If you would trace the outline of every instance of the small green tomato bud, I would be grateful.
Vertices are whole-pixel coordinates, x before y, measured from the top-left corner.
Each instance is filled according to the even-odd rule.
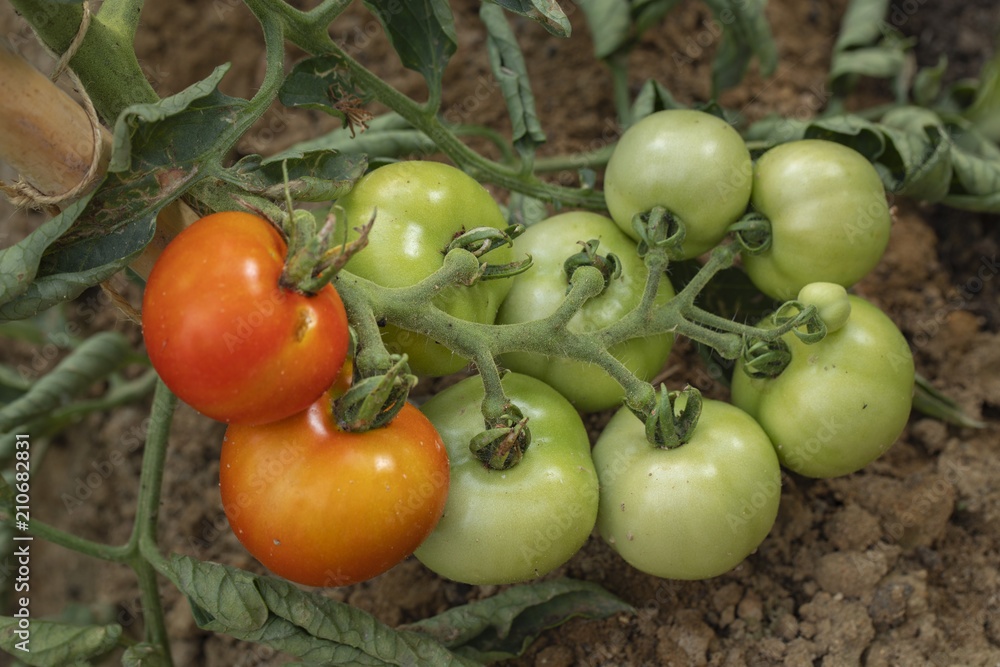
[[[851,308],[846,289],[839,284],[826,282],[817,282],[804,285],[798,295],[796,300],[806,305],[814,305],[818,309],[820,318],[826,326],[828,333],[840,329],[847,321],[850,315]]]

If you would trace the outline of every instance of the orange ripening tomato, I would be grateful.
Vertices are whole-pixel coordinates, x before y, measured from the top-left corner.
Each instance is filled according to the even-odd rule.
[[[450,488],[448,452],[433,425],[413,406],[408,403],[389,425],[364,432],[345,432],[336,425],[329,395],[325,395],[306,411],[279,422],[255,426],[234,424],[228,427],[221,454],[220,481],[222,502],[231,527],[245,548],[273,573],[300,584],[321,587],[350,585],[379,575],[408,557],[431,533],[441,517]]]
[[[166,385],[181,399],[206,416],[228,423],[264,423],[285,418],[305,409],[334,383],[347,355],[349,336],[345,309],[335,289],[328,284],[313,297],[278,286],[288,248],[276,229],[262,218],[243,212],[225,212],[206,216],[183,231],[163,250],[147,281],[143,302],[143,332],[149,357]]]

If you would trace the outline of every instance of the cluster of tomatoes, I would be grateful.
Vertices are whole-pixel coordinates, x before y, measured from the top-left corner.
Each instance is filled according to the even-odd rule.
[[[625,390],[597,364],[515,348],[500,354],[503,393],[527,420],[531,441],[517,465],[501,470],[486,466],[469,445],[483,430],[484,383],[477,374],[441,390],[418,409],[408,404],[388,426],[350,433],[336,419],[332,400],[341,393],[349,325],[333,286],[305,296],[281,284],[285,242],[268,223],[248,214],[228,213],[205,217],[171,242],[148,279],[142,324],[150,357],[164,381],[179,397],[207,415],[229,423],[219,471],[224,508],[236,535],[252,554],[278,575],[312,586],[344,585],[372,577],[413,554],[436,573],[469,584],[513,583],[543,575],[569,560],[595,529],[630,564],[656,576],[690,579],[716,576],[735,566],[761,543],[775,520],[780,492],[780,466],[813,478],[849,474],[878,457],[898,436],[909,414],[914,374],[908,343],[884,313],[845,291],[873,268],[885,250],[891,220],[880,180],[870,163],[849,148],[818,140],[778,145],[753,162],[740,135],[721,119],[693,110],[652,114],[625,132],[606,170],[605,191],[610,216],[573,211],[535,223],[508,245],[492,246],[480,260],[498,267],[530,254],[532,266],[519,275],[440,289],[432,304],[455,318],[484,325],[519,325],[549,317],[562,308],[575,265],[597,266],[605,276],[605,289],[577,310],[564,326],[571,334],[606,330],[644,301],[665,309],[675,293],[665,275],[655,295],[646,295],[647,269],[638,252],[643,240],[634,220],[659,205],[684,227],[677,258],[695,258],[720,243],[749,209],[769,221],[768,242],[743,255],[743,267],[761,291],[798,309],[815,306],[827,332],[821,341],[807,345],[792,331],[781,337],[789,364],[775,377],[736,365],[730,405],[684,392],[665,405],[683,422],[686,407],[699,416],[679,446],[651,445],[647,425],[625,408],[612,417],[592,449],[579,413],[621,406]],[[367,173],[338,204],[338,236],[354,239],[373,216],[366,248],[351,257],[344,271],[387,288],[416,286],[442,266],[446,248],[471,225],[504,230],[508,224],[496,202],[478,183],[454,167],[432,162],[399,162]],[[417,376],[445,376],[460,370],[470,362],[430,336],[380,321],[386,350],[405,355]],[[617,342],[606,351],[640,380],[649,381],[663,368],[674,337],[667,331]]]

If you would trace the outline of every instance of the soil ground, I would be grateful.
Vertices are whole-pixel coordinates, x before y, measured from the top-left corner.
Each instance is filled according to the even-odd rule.
[[[915,414],[887,456],[857,474],[827,481],[785,475],[778,520],[766,542],[735,570],[709,581],[683,582],[655,579],[626,566],[596,535],[565,565],[552,574],[597,582],[639,610],[598,621],[577,619],[546,633],[513,665],[869,665],[1000,665],[1000,279],[997,266],[1000,222],[996,217],[900,201],[888,251],[878,268],[854,290],[884,308],[910,340],[919,372],[989,426],[981,430],[958,428]],[[87,418],[51,442],[34,498],[36,516],[89,538],[120,544],[131,526],[141,455],[134,434],[142,434],[148,404]],[[258,26],[238,0],[147,2],[137,47],[144,67],[160,95],[178,91],[227,61],[234,63],[222,89],[246,96],[260,81],[264,65]],[[556,40],[531,21],[512,21],[529,63],[541,120],[549,135],[543,156],[598,147],[615,133],[610,74],[595,61],[582,12],[574,11],[572,39]],[[163,548],[260,572],[262,568],[242,549],[227,526],[218,495],[218,456],[224,428],[182,406],[173,431],[160,518]],[[827,103],[826,72],[845,1],[772,0],[768,12],[781,57],[778,72],[764,79],[752,71],[741,86],[720,99],[752,120],[771,112],[807,118]],[[122,622],[130,635],[142,636],[138,591],[132,572],[39,543],[32,569],[38,573],[33,615],[59,614],[69,605],[75,614]],[[906,2],[894,7],[892,22],[915,41],[915,60],[924,67],[947,55],[949,80],[975,75],[994,44],[1000,10],[992,0],[943,3]],[[644,38],[631,56],[633,94],[647,77],[656,77],[683,103],[704,102],[709,94],[709,56],[716,47],[706,6],[687,0]],[[369,611],[393,626],[497,593],[498,587],[473,587],[442,580],[412,559],[370,582],[325,593]],[[490,79],[474,2],[453,3],[461,46],[447,73],[444,108],[502,131],[508,128],[503,100]],[[176,664],[210,667],[284,665],[289,657],[197,629],[185,600],[165,584],[163,590]],[[335,24],[333,35],[365,63],[410,94],[421,96],[420,78],[401,68],[368,14],[359,4]],[[333,121],[321,115],[274,110],[244,138],[238,151],[266,154],[333,128]],[[662,376],[673,389],[690,382],[712,397],[726,399],[727,389],[709,377],[688,344],[680,340]],[[119,328],[141,344],[141,335],[94,293],[89,293],[67,310],[89,330]],[[30,52],[30,35],[5,3],[0,5],[0,31]],[[16,239],[36,218],[4,208],[2,227]],[[890,98],[887,86],[869,82],[854,103]],[[32,348],[13,346],[2,353],[6,360],[38,358]],[[85,482],[94,471],[103,473],[95,489]],[[595,431],[608,415],[587,418]]]

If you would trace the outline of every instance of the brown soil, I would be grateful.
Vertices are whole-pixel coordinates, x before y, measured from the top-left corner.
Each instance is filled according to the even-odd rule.
[[[822,482],[786,475],[777,523],[758,551],[730,573],[701,583],[658,580],[628,567],[595,535],[575,557],[549,577],[569,576],[597,582],[635,606],[638,611],[598,621],[576,620],[545,634],[515,665],[1000,665],[1000,428],[1000,280],[996,260],[1000,234],[996,217],[901,202],[886,258],[855,290],[888,311],[912,344],[919,372],[989,426],[981,431],[950,426],[915,413],[896,445],[884,458],[855,475]],[[86,537],[114,543],[125,541],[133,516],[147,404],[89,417],[53,441],[35,488],[35,516]],[[221,61],[234,63],[222,86],[226,92],[246,95],[262,78],[263,56],[256,22],[237,0],[146,3],[138,46],[144,67],[160,94],[170,94],[207,75]],[[594,61],[582,12],[572,13],[573,38],[552,39],[536,23],[512,20],[529,62],[543,126],[549,133],[545,156],[598,147],[615,136],[609,73]],[[181,406],[173,430],[160,520],[163,548],[260,572],[261,568],[239,545],[226,524],[218,494],[218,455],[224,428]],[[721,100],[753,119],[772,111],[805,118],[826,103],[825,71],[845,1],[784,0],[772,2],[769,12],[782,60],[777,73],[765,80],[755,73]],[[38,543],[33,562],[32,615],[59,614],[69,603],[94,618],[121,622],[139,638],[142,619],[132,572]],[[654,75],[683,103],[704,102],[709,93],[710,15],[704,6],[687,0],[632,54],[633,89]],[[993,45],[1000,13],[993,0],[939,5],[912,1],[894,23],[917,40],[917,59],[923,66],[948,53],[958,76],[973,76]],[[393,626],[494,594],[498,587],[473,587],[442,580],[412,559],[370,582],[325,593],[369,611]],[[446,76],[445,109],[481,124],[507,130],[502,96],[491,83],[474,2],[455,2],[461,46]],[[197,629],[185,599],[165,584],[163,590],[176,665],[283,665],[289,657]],[[335,25],[334,35],[362,60],[412,95],[423,95],[419,76],[401,69],[367,13],[357,5]],[[239,151],[268,153],[333,128],[334,121],[316,113],[274,110],[240,143]],[[727,398],[727,389],[711,380],[682,340],[664,372],[670,386],[691,382],[713,397]],[[140,342],[139,334],[92,291],[68,311],[89,330],[119,328]],[[5,5],[0,10],[3,34],[30,51],[30,36]],[[3,210],[5,244],[24,233],[36,219]],[[2,356],[30,363],[36,350],[16,345]],[[866,99],[889,96],[879,85],[867,85]]]

